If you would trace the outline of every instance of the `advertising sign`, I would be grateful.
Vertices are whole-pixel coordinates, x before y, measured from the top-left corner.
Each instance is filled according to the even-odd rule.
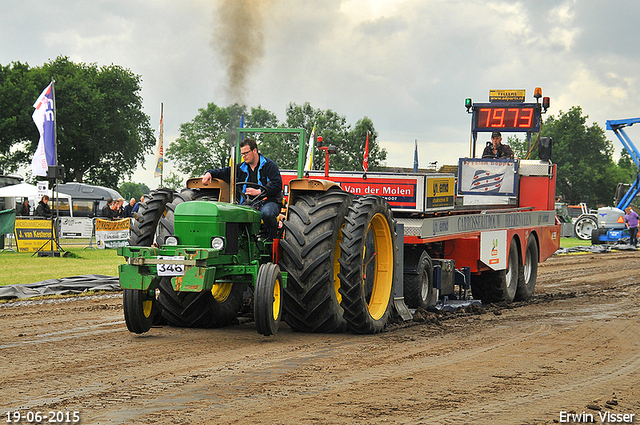
[[[16,218],[15,223],[15,231],[14,231],[18,252],[35,252],[42,248],[44,250],[51,251],[55,250],[55,244],[52,240],[52,220],[44,219],[38,219]]]
[[[459,178],[459,193],[471,195],[494,195],[515,196],[517,191],[517,162],[512,159],[475,159],[463,158],[459,160],[460,177]]]
[[[92,238],[93,223],[91,218],[85,217],[62,217],[59,218],[60,228],[60,233],[62,238]]]
[[[128,246],[130,222],[128,218],[117,220],[105,220],[98,218],[95,224],[96,243],[97,243],[99,249],[113,249],[125,246]]]

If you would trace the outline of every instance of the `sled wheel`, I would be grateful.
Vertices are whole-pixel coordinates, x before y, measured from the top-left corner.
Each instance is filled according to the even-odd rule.
[[[406,305],[410,308],[425,308],[436,305],[438,298],[438,291],[433,285],[433,267],[431,258],[426,251],[421,250],[416,252],[419,256],[416,262],[414,258],[405,258],[404,289],[404,298]],[[408,267],[410,271],[407,271]]]
[[[158,309],[155,296],[149,296],[145,291],[130,289],[123,289],[123,305],[125,320],[128,330],[134,333],[141,334],[147,332],[151,327]]]
[[[395,257],[394,224],[390,206],[383,198],[375,196],[365,196],[355,199],[347,217],[341,246],[340,269],[340,291],[344,316],[350,330],[356,333],[370,334],[382,331],[390,315],[392,304]]]
[[[471,282],[472,296],[476,299],[481,299],[483,303],[512,302],[514,299],[517,291],[521,265],[520,257],[517,246],[517,239],[513,238],[510,245],[509,251],[508,266],[506,270],[492,270],[484,271],[478,275],[472,275]]]
[[[254,317],[256,324],[257,332],[265,336],[276,335],[282,314],[282,295],[283,291],[282,280],[282,276],[278,266],[272,263],[268,263],[260,266],[257,277],[254,295]]]
[[[518,280],[518,287],[515,299],[519,301],[526,301],[530,299],[534,292],[537,278],[538,260],[539,252],[536,240],[534,236],[530,235],[528,239],[525,254],[525,260],[522,269],[522,274],[521,279]]]

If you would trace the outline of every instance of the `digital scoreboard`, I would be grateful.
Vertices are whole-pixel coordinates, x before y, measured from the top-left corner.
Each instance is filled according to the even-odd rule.
[[[477,104],[473,104],[473,127],[472,131],[477,132],[499,131],[516,132],[538,132],[540,128],[541,114],[541,105],[538,103],[495,103]]]

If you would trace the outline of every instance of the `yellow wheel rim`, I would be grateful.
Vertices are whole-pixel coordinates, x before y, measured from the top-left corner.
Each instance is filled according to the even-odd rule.
[[[281,295],[280,286],[281,284],[280,279],[276,279],[273,292],[273,300],[272,304],[273,312],[273,317],[274,321],[277,321],[279,317],[280,312],[281,300]]]
[[[342,231],[344,227],[344,223],[338,234],[338,236],[334,250],[333,275],[335,292],[338,303],[340,303],[342,299],[339,291],[340,285],[340,279],[338,278],[338,274],[340,271],[340,266],[339,259],[341,255],[341,251],[340,244],[342,241],[343,235]]]
[[[375,252],[369,261],[375,262],[374,271],[372,292],[368,304],[368,310],[372,318],[375,320],[381,319],[387,310],[390,300],[391,292],[393,285],[393,269],[394,265],[393,246],[393,240],[388,222],[385,216],[378,212],[372,219],[366,234],[373,233]],[[365,269],[366,265],[363,261],[363,292],[366,284],[366,280]],[[366,257],[367,251],[365,242],[363,250],[363,260],[367,261]]]
[[[219,303],[223,303],[227,299],[230,294],[232,289],[233,283],[222,283],[220,284],[214,284],[211,290],[213,296],[215,300]]]
[[[146,300],[142,302],[142,306],[143,312],[145,318],[149,318],[151,315],[153,305],[153,301],[151,300]]]

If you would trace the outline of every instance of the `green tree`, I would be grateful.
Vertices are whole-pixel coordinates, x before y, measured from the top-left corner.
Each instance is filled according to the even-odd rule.
[[[117,187],[120,180],[126,176],[130,176],[155,144],[154,133],[150,126],[149,117],[142,112],[142,99],[140,95],[140,77],[117,65],[99,67],[95,64],[77,64],[62,56],[40,67],[29,69],[27,65],[15,63],[0,70],[0,98],[10,107],[0,115],[0,126],[9,130],[3,133],[0,149],[3,161],[13,161],[13,167],[28,165],[37,146],[39,135],[31,119],[33,102],[51,80],[55,80],[57,142],[58,163],[66,168],[64,181],[85,182],[108,187]]]
[[[135,198],[139,202],[141,195],[151,193],[149,188],[145,183],[123,182],[118,189],[118,191],[127,203],[131,198]]]
[[[316,123],[316,136],[323,136],[323,145],[335,145],[339,152],[335,155],[331,155],[330,162],[330,169],[336,170],[361,171],[367,130],[370,132],[369,144],[370,148],[369,161],[369,169],[374,170],[382,165],[382,161],[386,160],[386,150],[380,148],[377,142],[377,134],[371,120],[365,117],[357,122],[355,128],[351,128],[347,123],[346,117],[342,116],[331,110],[314,109],[308,102],[301,105],[290,103],[287,108],[287,118],[286,123],[288,128],[304,128],[309,136]],[[316,149],[314,153],[313,169],[324,169],[324,153]],[[291,152],[290,158],[295,160],[291,167],[296,169],[297,163],[298,142],[291,140],[288,144]]]
[[[201,108],[192,121],[180,125],[180,136],[167,147],[166,155],[169,159],[173,160],[184,174],[193,176],[202,175],[208,168],[220,168],[228,165],[229,153],[229,125],[231,121],[228,108],[220,107],[213,103],[209,103],[206,108]]]
[[[612,160],[613,145],[605,136],[604,130],[596,123],[590,126],[586,125],[587,115],[583,115],[582,110],[579,106],[574,106],[566,113],[560,112],[558,118],[551,116],[546,119],[541,131],[541,135],[552,137],[553,141],[552,159],[558,166],[557,176],[556,193],[569,202],[578,203],[588,199],[591,207],[612,204],[617,182],[625,176]]]

